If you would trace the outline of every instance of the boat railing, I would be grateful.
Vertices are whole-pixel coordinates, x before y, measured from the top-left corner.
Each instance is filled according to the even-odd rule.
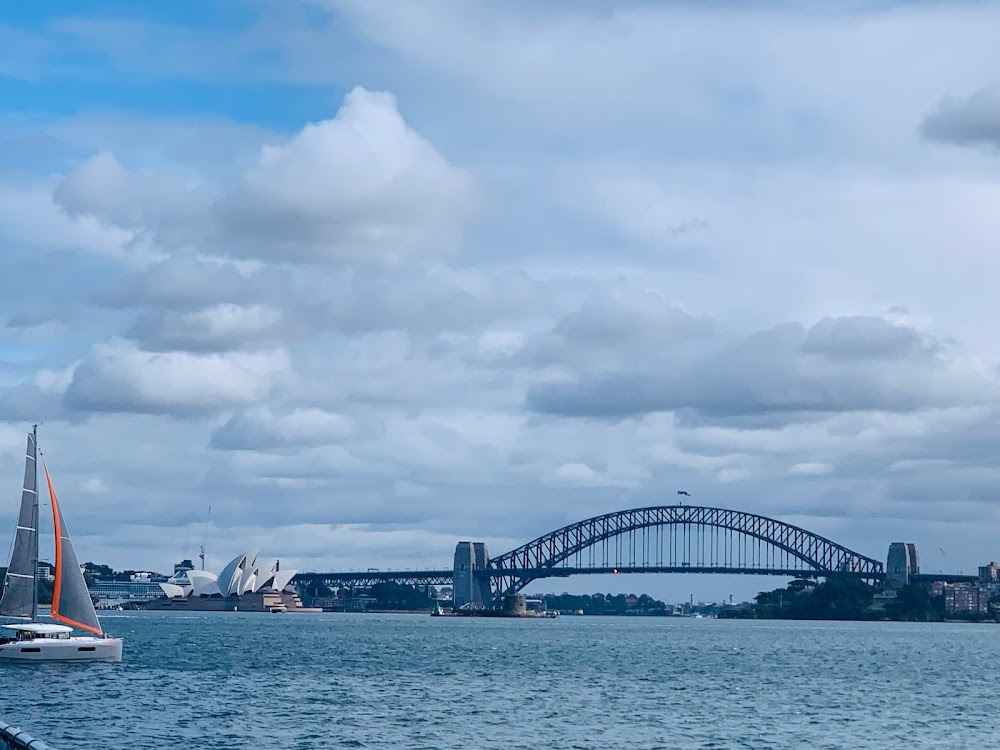
[[[40,739],[35,738],[27,732],[19,728],[8,724],[0,720],[0,750],[56,750]]]

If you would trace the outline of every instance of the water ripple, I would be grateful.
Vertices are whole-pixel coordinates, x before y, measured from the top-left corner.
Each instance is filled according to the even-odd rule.
[[[1000,642],[996,626],[877,623],[794,623],[665,619],[565,618],[549,621],[464,620],[406,616],[138,613],[117,616],[107,626],[126,638],[125,662],[118,665],[56,665],[4,666],[0,672],[0,718],[21,725],[61,750],[232,748],[426,748],[435,750],[537,746],[583,750],[735,750],[783,750],[787,748],[992,747],[996,726],[994,688],[1000,681]]]

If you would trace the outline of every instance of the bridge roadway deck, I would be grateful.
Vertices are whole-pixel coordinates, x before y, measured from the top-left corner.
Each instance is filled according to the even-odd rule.
[[[974,583],[979,581],[978,575],[957,574],[945,573],[921,573],[919,574],[911,574],[910,578],[911,582],[918,583],[929,583],[941,581],[948,583]]]
[[[838,577],[877,580],[883,578],[884,574],[845,572],[837,573],[797,568],[759,567],[743,568],[718,566],[677,565],[679,566],[593,567],[580,567],[558,566],[523,569],[506,569],[492,568],[482,571],[478,571],[479,575],[495,578],[507,577],[539,579],[586,574],[666,573],[683,574],[731,574],[788,577]],[[304,583],[309,582],[335,583],[365,587],[386,582],[406,583],[419,586],[433,585],[438,586],[453,584],[453,570],[370,570],[366,571],[315,572],[299,573],[295,576],[296,582]],[[943,580],[940,576],[933,580]]]
[[[378,583],[395,582],[419,586],[441,586],[453,584],[453,572],[450,568],[445,570],[415,570],[393,571],[372,570],[366,571],[347,571],[323,573],[319,572],[300,572],[295,575],[294,581],[298,583],[314,582],[347,584],[362,587],[369,587]]]
[[[587,566],[583,567],[557,566],[526,569],[491,569],[487,572],[492,577],[540,578],[561,577],[584,574],[637,574],[660,573],[682,574],[755,575],[801,578],[806,577],[828,577],[857,578],[869,580],[878,580],[885,576],[881,573],[833,572],[801,568],[761,567],[705,566],[682,564],[673,566],[645,566],[615,567]]]

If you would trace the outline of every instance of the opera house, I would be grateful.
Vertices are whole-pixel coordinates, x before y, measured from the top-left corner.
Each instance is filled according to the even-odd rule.
[[[146,604],[146,609],[172,609],[196,611],[266,611],[277,612],[303,609],[301,601],[290,584],[297,570],[281,570],[279,560],[270,560],[261,564],[256,561],[259,549],[239,555],[228,563],[219,574],[178,566],[172,578],[158,584],[164,595]]]

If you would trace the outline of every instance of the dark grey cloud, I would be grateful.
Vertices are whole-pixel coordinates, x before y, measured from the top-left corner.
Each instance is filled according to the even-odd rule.
[[[915,331],[878,323],[869,318],[826,319],[808,330],[798,324],[784,324],[721,348],[710,347],[682,358],[665,353],[660,362],[630,366],[620,361],[615,369],[600,373],[579,373],[573,381],[536,385],[528,394],[527,407],[534,412],[565,416],[617,418],[659,411],[689,411],[710,417],[757,417],[763,415],[881,410],[895,412],[977,403],[998,396],[996,376],[930,356],[923,336]]]
[[[560,365],[571,367],[585,366],[589,363],[599,366],[601,362],[615,363],[625,359],[635,362],[643,362],[658,358],[666,352],[686,343],[708,339],[718,332],[717,322],[706,316],[692,316],[668,302],[660,294],[619,291],[592,295],[577,309],[559,318],[546,334],[527,341],[515,358],[516,362],[533,366]]]
[[[96,304],[118,309],[144,307],[186,311],[221,303],[239,304],[258,300],[266,296],[268,287],[263,283],[263,274],[243,273],[234,263],[206,260],[189,253],[177,252],[140,270],[128,272],[98,288],[91,299]],[[278,268],[273,273],[282,274]]]
[[[931,356],[941,350],[941,343],[912,328],[895,324],[883,318],[872,316],[851,316],[835,318],[825,318],[810,328],[802,345],[802,350],[807,353],[821,354],[833,359],[860,360],[908,358]]]
[[[415,261],[390,269],[379,269],[363,264],[359,267],[313,268],[275,266],[241,269],[231,263],[204,260],[188,254],[177,254],[139,271],[129,272],[105,285],[92,299],[94,304],[120,310],[139,310],[124,335],[144,350],[209,352],[272,347],[281,343],[288,344],[329,332],[358,335],[381,331],[404,331],[419,337],[432,337],[444,332],[475,332],[496,323],[546,314],[551,306],[546,286],[517,268],[465,268]]]
[[[209,444],[211,448],[218,450],[288,451],[308,446],[339,444],[355,436],[356,423],[344,415],[315,408],[300,409],[279,413],[265,409],[245,410],[234,413],[222,426],[213,431]]]
[[[66,408],[60,393],[41,389],[35,382],[27,381],[3,390],[0,396],[0,420],[5,422],[24,425],[43,421],[83,421],[87,415],[73,412]]]
[[[714,323],[708,318],[691,316],[669,303],[659,294],[637,294],[623,300],[612,297],[589,298],[580,309],[561,318],[552,329],[553,334],[560,337],[570,346],[617,348],[625,344],[647,345],[652,346],[673,344],[680,340],[706,337],[714,332]]]
[[[62,179],[51,195],[54,203],[72,217],[91,217],[104,226],[127,230],[135,234],[133,244],[153,238],[164,247],[179,248],[190,246],[194,230],[205,227],[209,219],[208,211],[213,195],[212,190],[202,182],[194,180],[192,175],[181,169],[170,169],[150,174],[142,174],[128,170],[110,152],[102,151],[82,163]]]
[[[8,328],[17,329],[29,329],[49,324],[65,324],[77,321],[81,315],[81,311],[72,305],[55,305],[51,307],[36,308],[18,313],[7,319],[5,324]]]
[[[135,340],[142,349],[149,351],[223,352],[243,349],[267,349],[277,347],[291,338],[295,327],[282,311],[272,307],[261,305],[244,306],[224,304],[192,312],[151,311],[140,315],[124,333],[125,337]]]
[[[973,146],[982,145],[1000,148],[1000,87],[992,86],[981,89],[966,97],[949,96],[944,98],[935,109],[926,115],[920,125],[921,132],[930,139],[962,146]]]

